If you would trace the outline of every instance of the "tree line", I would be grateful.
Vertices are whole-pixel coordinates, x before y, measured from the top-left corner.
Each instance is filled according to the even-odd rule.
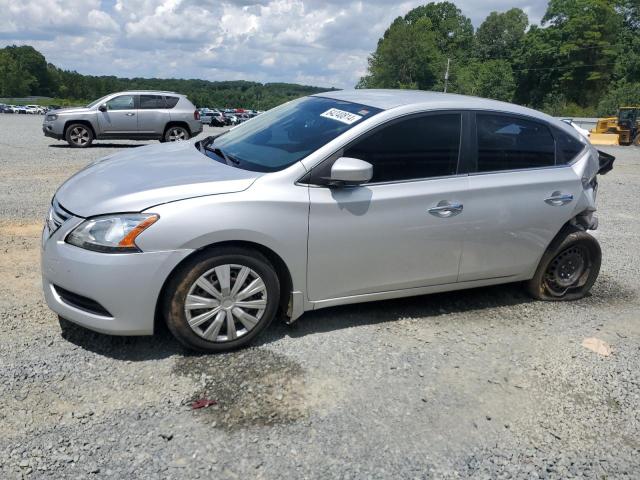
[[[198,106],[251,108],[265,110],[295,98],[328,90],[324,88],[285,83],[262,83],[246,81],[212,81],[193,79],[122,78],[114,76],[92,76],[61,69],[47,62],[44,56],[31,46],[8,46],[0,50],[0,98],[11,98],[31,96],[45,96],[65,100],[61,103],[82,104],[114,92],[133,89],[166,90],[186,94],[192,102]]]
[[[540,26],[530,24],[524,10],[515,7],[505,12],[492,12],[476,30],[464,13],[451,2],[431,3],[416,8],[393,21],[368,59],[368,72],[357,85],[361,88],[410,88],[441,91],[445,88],[445,76],[448,60],[450,64],[447,91],[484,97],[527,105],[555,115],[612,115],[621,104],[640,104],[640,0],[550,0]]]

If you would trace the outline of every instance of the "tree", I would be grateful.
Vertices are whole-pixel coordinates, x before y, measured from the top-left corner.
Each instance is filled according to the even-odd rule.
[[[397,88],[442,89],[447,58],[452,58],[455,65],[468,58],[472,49],[473,39],[473,28],[469,19],[463,15],[459,9],[449,2],[432,3],[413,9],[403,17],[397,17],[378,42],[376,50],[369,58],[368,74],[359,81],[358,88]]]
[[[515,79],[509,62],[505,60],[489,60],[474,62],[460,70],[456,78],[456,83],[455,92],[510,102],[512,102],[516,87]]]
[[[512,60],[519,54],[525,37],[525,33],[528,26],[528,18],[524,11],[518,8],[514,8],[502,13],[492,12],[480,26],[476,33],[476,51],[479,59],[489,60],[494,59]]]

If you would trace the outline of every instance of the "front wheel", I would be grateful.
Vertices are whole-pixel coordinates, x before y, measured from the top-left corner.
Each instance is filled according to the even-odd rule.
[[[601,264],[601,251],[598,241],[591,235],[584,231],[577,229],[570,229],[567,234],[554,240],[543,256],[533,278],[526,283],[527,291],[536,299],[548,301],[558,301],[577,300],[586,296],[597,279]]]
[[[67,129],[65,134],[65,138],[67,142],[71,147],[76,148],[84,148],[88,147],[92,144],[93,140],[93,133],[90,128],[83,124],[71,124]]]
[[[170,126],[166,131],[164,137],[164,141],[168,142],[189,140],[190,136],[189,131],[185,128],[181,126]]]
[[[640,133],[638,133],[638,134],[635,138],[633,142],[633,145],[638,146],[640,146]]]
[[[246,249],[225,247],[196,256],[178,270],[169,282],[165,299],[165,313],[167,326],[177,340],[190,349],[208,352],[222,352],[245,346],[263,331],[274,318],[278,309],[280,294],[279,280],[271,263],[260,253]]]

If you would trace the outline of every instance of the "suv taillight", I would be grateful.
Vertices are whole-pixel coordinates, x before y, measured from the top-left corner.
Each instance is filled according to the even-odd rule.
[[[200,120],[200,114],[198,110],[195,110],[194,113],[194,120]]]

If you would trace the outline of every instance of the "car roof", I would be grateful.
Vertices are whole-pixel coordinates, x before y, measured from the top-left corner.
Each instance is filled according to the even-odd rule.
[[[119,94],[117,95],[124,94],[128,94],[132,95],[139,94],[169,94],[179,96],[183,96],[185,95],[181,94],[171,91],[153,90],[126,90],[128,91],[114,92],[114,94]]]
[[[427,110],[440,110],[444,109],[459,110],[484,110],[504,112],[524,115],[538,118],[547,121],[556,120],[550,116],[538,111],[517,105],[499,101],[463,95],[428,91],[396,89],[353,89],[332,91],[314,94],[313,96],[322,97],[351,102],[386,110],[408,105],[414,105],[423,107]]]

